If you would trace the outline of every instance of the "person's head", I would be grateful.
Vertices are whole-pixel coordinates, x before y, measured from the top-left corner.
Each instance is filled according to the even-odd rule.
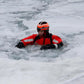
[[[37,30],[39,35],[43,35],[45,31],[46,32],[49,32],[49,24],[47,22],[43,21],[39,22],[39,24],[37,26]]]

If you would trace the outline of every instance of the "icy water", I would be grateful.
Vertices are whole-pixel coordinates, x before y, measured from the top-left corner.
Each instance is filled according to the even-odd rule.
[[[0,84],[84,84],[84,36],[84,0],[0,0]],[[45,50],[47,51],[41,50],[43,51],[39,50],[41,46],[29,46],[24,49],[19,49],[15,47],[15,46],[19,40],[32,34],[37,33],[36,28],[37,24],[41,21],[47,21],[50,25],[50,32],[59,36],[63,39],[64,44],[63,48],[56,50]]]

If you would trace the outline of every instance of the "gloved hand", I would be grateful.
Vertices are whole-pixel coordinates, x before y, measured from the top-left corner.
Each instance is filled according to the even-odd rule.
[[[20,42],[15,46],[18,48],[24,48],[25,47],[23,43],[21,42]]]
[[[55,49],[56,48],[54,44],[47,44],[49,45],[45,45],[41,46],[40,50],[42,50],[45,49],[43,50],[50,49]]]

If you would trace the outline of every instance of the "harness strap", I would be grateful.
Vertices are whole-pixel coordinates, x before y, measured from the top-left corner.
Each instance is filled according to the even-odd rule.
[[[37,42],[35,41],[39,39],[39,35],[37,35],[34,40],[33,43]]]
[[[49,35],[49,36],[51,43],[52,44],[53,44],[52,41],[52,34]]]

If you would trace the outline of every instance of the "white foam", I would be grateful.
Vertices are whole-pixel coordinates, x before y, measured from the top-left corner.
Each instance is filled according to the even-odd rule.
[[[48,3],[47,0],[42,1],[34,0],[35,1],[27,0],[20,0],[22,1],[17,0],[13,1],[14,0],[2,0],[0,3],[0,49],[0,84],[68,84],[83,84],[84,74],[84,51],[83,53],[84,47],[84,38],[83,40],[84,32],[84,20],[83,15],[84,17],[84,12],[83,7],[84,9],[84,3],[80,0],[71,1],[73,0],[59,0],[56,5],[56,0],[52,0],[52,2]],[[16,40],[26,37],[27,35],[31,35],[32,33],[36,33],[36,27],[39,21],[43,21],[41,20],[46,21],[50,24],[50,31],[54,34],[59,35],[67,41],[68,45],[62,52],[58,50],[54,51],[40,51],[35,49],[35,51],[32,49],[29,49],[30,51],[27,51],[28,47],[27,49],[18,49],[14,47],[16,42]],[[20,21],[23,25],[29,28],[28,29],[28,30],[21,28],[21,26],[18,26]],[[28,17],[20,18],[23,16],[29,16],[26,14],[30,14],[31,19],[27,18]],[[57,54],[58,51],[59,53],[57,58],[53,57],[57,55]],[[34,13],[37,15],[32,15]],[[33,53],[32,50],[34,51]],[[47,56],[48,54],[48,58]]]

